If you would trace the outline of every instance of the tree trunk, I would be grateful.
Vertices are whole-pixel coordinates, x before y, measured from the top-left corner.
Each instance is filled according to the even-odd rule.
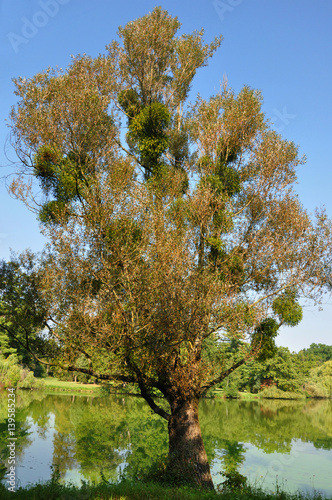
[[[192,401],[182,401],[171,404],[171,414],[168,425],[169,435],[169,454],[166,472],[167,477],[173,482],[177,484],[185,484],[206,489],[213,490],[214,488],[207,456],[202,438],[198,414],[198,400]]]

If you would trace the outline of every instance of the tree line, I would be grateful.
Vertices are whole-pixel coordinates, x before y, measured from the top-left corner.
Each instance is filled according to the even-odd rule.
[[[238,392],[258,393],[259,392],[271,397],[286,397],[286,394],[278,394],[272,390],[277,388],[283,393],[288,393],[288,397],[294,397],[298,396],[332,398],[332,346],[312,343],[309,348],[303,349],[298,352],[290,352],[288,348],[284,347],[278,347],[275,354],[270,358],[264,361],[253,360],[229,376],[220,386],[224,391],[225,395],[231,397],[237,397]]]

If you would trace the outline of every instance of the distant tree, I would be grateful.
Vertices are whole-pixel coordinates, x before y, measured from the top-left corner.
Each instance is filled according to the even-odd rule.
[[[296,359],[290,352],[288,348],[283,347],[279,347],[275,355],[261,364],[261,370],[258,371],[261,384],[268,381],[276,385],[280,389],[284,391],[295,391],[299,389],[304,381],[304,375],[299,371]]]
[[[118,30],[121,43],[113,42],[107,47],[108,53],[94,59],[85,55],[75,58],[66,71],[46,71],[28,79],[15,79],[18,103],[11,113],[12,141],[24,171],[33,181],[21,176],[13,182],[11,190],[30,207],[37,198],[35,209],[50,243],[41,263],[43,299],[49,303],[46,326],[59,351],[60,366],[102,379],[136,383],[153,411],[168,421],[169,443],[168,479],[214,488],[198,420],[198,401],[211,388],[252,358],[266,359],[275,352],[274,339],[281,324],[294,326],[303,317],[297,301],[302,295],[317,302],[331,284],[332,239],[331,224],[324,212],[317,212],[315,220],[310,219],[293,190],[297,167],[302,163],[295,145],[271,130],[261,108],[261,94],[245,86],[237,95],[225,84],[216,95],[205,101],[201,96],[190,106],[188,97],[193,77],[220,45],[220,39],[204,45],[202,31],[176,37],[180,22],[160,8]],[[238,344],[237,360],[217,351],[226,342]],[[156,403],[152,394],[156,388],[164,397],[168,407]],[[74,366],[80,354],[85,357],[89,368]],[[210,338],[216,353],[206,351]],[[40,199],[35,188],[36,180],[42,190]]]
[[[272,356],[264,360],[253,359],[230,375],[227,380],[223,382],[223,387],[228,395],[230,388],[235,394],[239,391],[248,390],[255,393],[259,392],[263,387],[268,387],[273,384],[279,389],[283,391],[296,391],[301,389],[304,383],[307,373],[303,364],[296,353],[291,353],[288,348],[282,347],[278,347]]]
[[[45,302],[39,290],[40,275],[38,276],[34,262],[34,256],[28,251],[18,257],[13,256],[10,262],[0,261],[0,353],[5,357],[11,354],[17,354],[22,364],[36,370],[36,360],[29,352],[45,354],[45,349],[50,348],[50,340],[45,341],[40,333],[46,326],[47,311]]]
[[[322,364],[326,361],[332,360],[332,345],[318,344],[312,343],[308,349],[303,349],[298,353],[306,359],[310,360],[318,364]]]

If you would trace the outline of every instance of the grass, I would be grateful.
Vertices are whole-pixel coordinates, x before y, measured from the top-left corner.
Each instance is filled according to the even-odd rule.
[[[236,398],[249,401],[253,400],[266,399],[277,399],[300,400],[305,400],[307,396],[303,393],[299,393],[288,391],[283,391],[273,387],[262,390],[257,393],[244,392],[236,391]],[[224,389],[216,388],[212,392],[213,397],[217,399],[227,399]]]
[[[221,497],[213,493],[203,493],[192,490],[181,488],[165,488],[155,484],[138,484],[123,483],[119,485],[110,485],[106,484],[94,485],[89,485],[85,484],[80,488],[69,485],[65,486],[50,483],[43,485],[36,485],[28,489],[21,489],[14,493],[11,492],[3,493],[0,488],[0,495],[1,499],[6,500],[16,499],[23,500],[88,500],[92,499],[97,500],[111,499],[114,500],[194,500],[198,499],[207,500],[220,498]]]
[[[240,399],[251,400],[258,400],[260,397],[261,396],[257,393],[243,392],[239,392],[239,397]]]
[[[93,485],[83,482],[82,487],[77,487],[71,484],[63,485],[56,480],[52,479],[46,483],[33,485],[26,488],[18,488],[16,492],[8,491],[4,486],[0,484],[0,498],[4,500],[96,500],[214,500],[247,500],[247,499],[258,500],[331,500],[332,497],[326,497],[316,492],[310,495],[298,492],[293,494],[284,492],[277,487],[275,492],[266,492],[259,488],[255,488],[247,486],[240,490],[228,490],[221,492],[206,492],[185,487],[165,487],[155,483],[131,482],[124,480],[119,484],[111,484],[104,482],[97,485]]]
[[[100,391],[101,386],[97,384],[85,384],[77,382],[63,381],[58,379],[54,377],[47,377],[43,379],[45,384],[45,390],[48,391],[74,392],[82,392],[95,393]]]
[[[106,395],[111,393],[114,394],[128,394],[139,395],[136,387],[131,384],[127,384],[125,387],[121,384],[119,385],[112,381],[107,384],[84,383],[60,380],[54,377],[47,377],[42,379],[44,381],[44,385],[43,389],[50,394],[60,392],[65,392],[69,394],[78,393],[86,393],[93,394],[97,396]]]
[[[241,399],[250,400],[256,400],[260,398],[260,394],[258,393],[254,393],[237,391],[237,398]],[[217,399],[226,399],[226,397],[224,389],[219,388],[215,388],[212,392],[213,397]]]

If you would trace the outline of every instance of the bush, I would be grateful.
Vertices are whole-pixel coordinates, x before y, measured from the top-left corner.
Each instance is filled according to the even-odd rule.
[[[317,382],[310,382],[305,384],[304,389],[306,393],[309,397],[316,398],[325,398],[329,397],[329,393],[328,389],[323,383]]]
[[[231,386],[225,387],[224,392],[225,397],[228,398],[237,398],[239,397],[239,393],[236,387],[229,385]]]
[[[31,371],[27,369],[20,366],[18,358],[16,354],[12,354],[5,358],[0,355],[0,386],[4,388],[12,387],[13,388],[20,388],[24,389],[41,388],[43,385],[43,381],[36,379]]]
[[[28,373],[24,373],[24,377],[18,382],[17,388],[28,389],[33,389],[31,388],[39,389],[43,388],[45,384],[43,380],[35,378],[33,374],[33,372],[27,370],[21,370]]]
[[[259,396],[263,398],[274,399],[302,399],[305,397],[303,394],[295,392],[287,391],[283,391],[279,389],[275,386],[270,387],[262,390],[259,394]]]

